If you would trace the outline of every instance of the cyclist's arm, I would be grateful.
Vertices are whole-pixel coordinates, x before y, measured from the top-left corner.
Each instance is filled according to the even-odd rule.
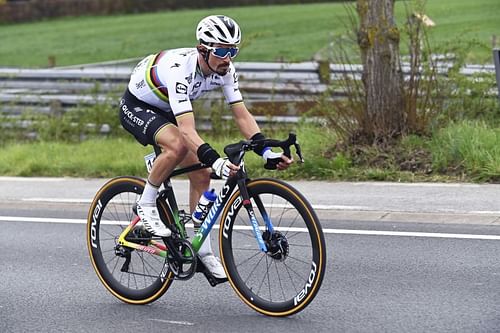
[[[252,138],[256,133],[260,133],[260,129],[254,118],[248,110],[243,102],[239,102],[232,105],[231,107],[233,114],[235,120],[242,134],[248,139]],[[293,160],[281,154],[273,154],[273,158],[280,158],[281,162],[276,165],[277,169],[282,170],[287,169]]]
[[[199,135],[196,130],[195,125],[195,120],[193,112],[188,112],[176,117],[177,125],[178,123],[178,128],[184,141],[184,142],[188,149],[196,154],[198,147],[204,143],[203,139]]]
[[[236,123],[241,132],[246,139],[258,139],[256,140],[264,139],[264,137],[261,133],[261,131],[254,117],[248,110],[243,101],[231,104],[231,109]],[[256,151],[260,155],[262,155],[262,152]]]
[[[240,131],[246,139],[250,139],[254,135],[260,132],[260,129],[254,118],[248,110],[243,102],[239,102],[231,105],[231,110],[236,123]]]
[[[221,158],[219,154],[207,143],[204,142],[196,131],[194,116],[192,112],[189,112],[177,117],[176,118],[179,130],[188,149],[196,154],[201,162],[212,167],[217,175],[223,179],[236,174],[240,167],[233,164],[228,160]]]

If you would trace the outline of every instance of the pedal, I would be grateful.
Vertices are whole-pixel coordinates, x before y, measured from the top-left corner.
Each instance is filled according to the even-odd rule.
[[[226,278],[217,278],[207,269],[206,268],[203,263],[200,259],[198,255],[197,254],[197,259],[196,272],[200,272],[204,274],[205,277],[211,286],[214,287],[217,285],[228,281],[228,279]]]
[[[208,270],[204,270],[203,273],[205,276],[210,285],[213,287],[217,286],[217,285],[228,281],[228,279],[226,278],[217,278],[212,275]]]

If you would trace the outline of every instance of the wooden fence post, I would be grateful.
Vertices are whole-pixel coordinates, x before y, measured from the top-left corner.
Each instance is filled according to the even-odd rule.
[[[500,48],[495,48],[494,50],[493,48],[494,65],[495,63],[496,78],[498,90],[498,96],[500,101]]]

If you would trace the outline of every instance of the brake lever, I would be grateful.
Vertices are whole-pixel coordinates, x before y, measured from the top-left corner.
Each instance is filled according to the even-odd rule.
[[[294,144],[294,148],[295,146],[296,153],[300,160],[299,161],[300,163],[304,163],[303,154],[302,156],[301,148],[298,142],[297,142],[295,143]]]
[[[296,141],[296,134],[292,133],[289,133],[289,137],[282,143],[280,147],[282,148],[285,156],[291,159],[292,157],[290,146],[295,145]]]
[[[297,140],[297,137],[295,133],[289,133],[289,136],[286,142],[288,154],[285,153],[286,156],[290,158],[291,158],[290,148],[289,148],[292,144],[295,148],[296,154],[298,155],[300,164],[301,163],[304,163],[304,161],[300,145]]]
[[[299,163],[304,163],[304,159],[302,153],[301,148],[297,140],[297,137],[295,133],[289,133],[288,139],[281,141],[271,139],[267,139],[260,141],[261,140],[252,142],[253,150],[257,147],[259,148],[267,146],[270,147],[278,147],[282,149],[285,156],[291,159],[292,157],[290,146],[291,148],[292,144],[295,148],[296,153],[299,158]],[[266,163],[267,168],[272,169],[276,166]]]

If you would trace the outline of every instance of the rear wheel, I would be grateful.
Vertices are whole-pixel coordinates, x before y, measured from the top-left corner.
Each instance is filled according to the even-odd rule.
[[[247,186],[254,212],[260,225],[262,236],[268,250],[266,254],[260,250],[252,229],[248,212],[244,207],[239,190],[233,194],[226,205],[222,215],[220,233],[221,255],[230,284],[245,303],[260,313],[272,316],[288,316],[303,310],[315,297],[321,285],[324,276],[326,264],[325,242],[321,226],[316,215],[307,200],[296,190],[286,183],[272,179],[259,179],[248,182]],[[265,227],[266,218],[270,219],[274,227],[272,232]]]
[[[125,302],[135,304],[146,304],[154,301],[163,295],[169,288],[174,277],[165,258],[150,253],[132,249],[119,244],[118,239],[120,235],[136,216],[133,211],[134,205],[143,191],[145,183],[142,179],[131,177],[119,177],[111,180],[104,185],[96,195],[90,208],[87,221],[87,243],[91,262],[99,278],[106,288],[115,296]],[[150,244],[152,240],[163,243],[162,238],[154,238],[140,227],[136,227],[128,233],[127,240],[144,245]],[[163,219],[171,223],[171,215],[164,203],[159,202],[159,212]]]

